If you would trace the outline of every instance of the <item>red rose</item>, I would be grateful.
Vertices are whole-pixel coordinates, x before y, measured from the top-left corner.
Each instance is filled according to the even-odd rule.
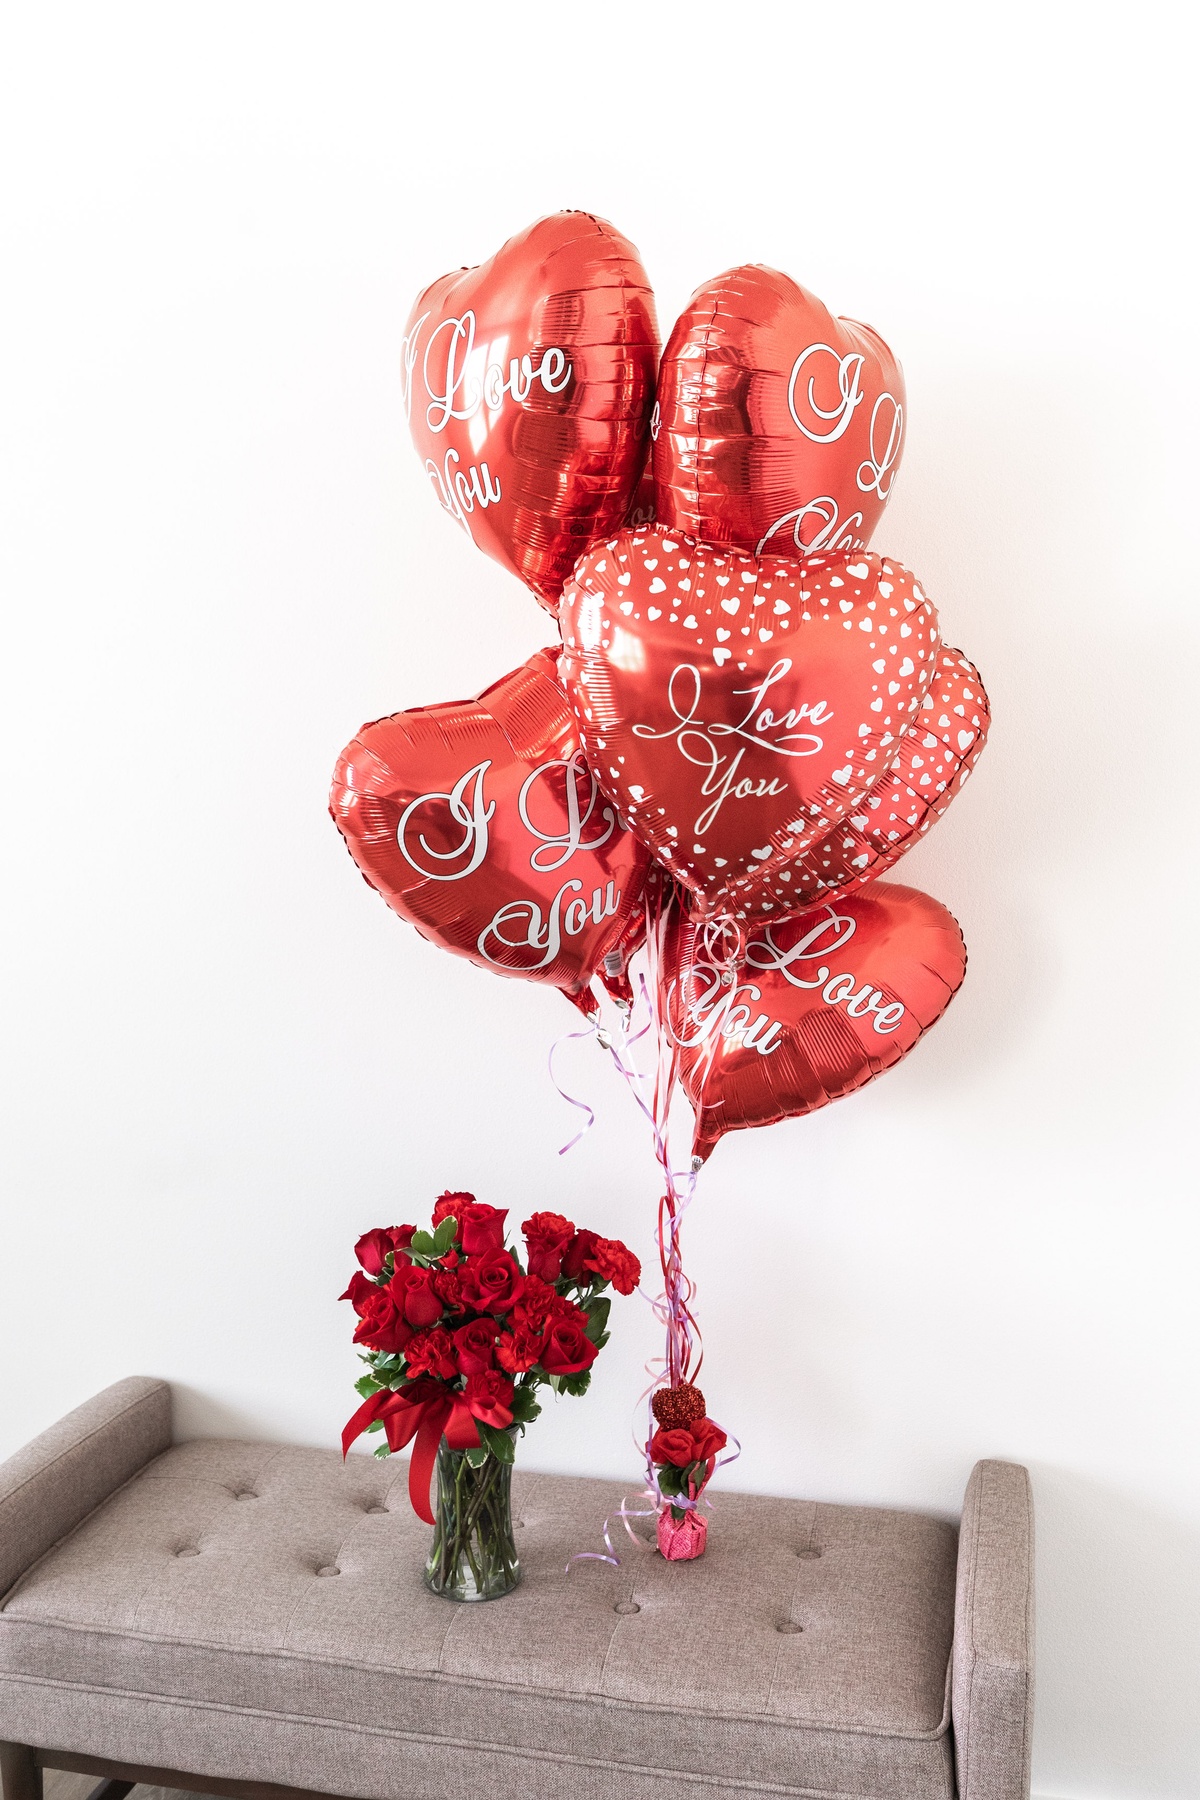
[[[513,1375],[526,1372],[540,1362],[544,1340],[544,1334],[530,1330],[528,1326],[517,1324],[512,1332],[501,1335],[495,1346],[496,1361],[506,1370]]]
[[[349,1299],[352,1303],[356,1312],[361,1316],[371,1298],[378,1290],[376,1284],[370,1280],[359,1270],[354,1273],[346,1291],[339,1297],[339,1301]]]
[[[402,1351],[413,1334],[388,1287],[376,1287],[361,1309],[360,1321],[352,1340],[374,1350],[390,1354]]]
[[[481,1312],[501,1313],[510,1309],[521,1296],[526,1281],[510,1253],[503,1250],[495,1250],[487,1254],[469,1259],[459,1271],[461,1296],[464,1302]]]
[[[355,1254],[359,1262],[368,1275],[377,1276],[383,1272],[385,1257],[398,1249],[406,1248],[416,1230],[412,1225],[389,1228],[374,1228],[361,1236],[355,1246]]]
[[[448,1191],[438,1197],[433,1208],[432,1223],[435,1228],[446,1216],[451,1214],[460,1220],[467,1207],[476,1203],[474,1194]]]
[[[408,1323],[419,1331],[440,1321],[443,1310],[443,1302],[433,1285],[433,1270],[405,1263],[396,1272],[388,1286]]]
[[[563,1252],[576,1231],[574,1225],[561,1215],[551,1212],[537,1212],[523,1223],[522,1230],[526,1240],[528,1272],[548,1282],[555,1282],[559,1277]]]
[[[610,1281],[620,1294],[632,1295],[640,1280],[641,1268],[638,1260],[621,1241],[597,1238],[590,1255],[585,1259],[585,1268],[599,1274],[604,1280]]]
[[[492,1367],[494,1363],[494,1352],[498,1330],[494,1319],[480,1318],[471,1321],[453,1333],[453,1342],[457,1358],[457,1369],[463,1373],[469,1375],[481,1372]]]
[[[558,1318],[552,1321],[544,1343],[541,1355],[541,1365],[549,1375],[567,1375],[581,1372],[590,1367],[598,1353],[596,1345],[586,1336],[583,1325],[576,1319]]]
[[[657,1464],[668,1464],[681,1469],[697,1459],[691,1431],[685,1428],[660,1429],[653,1436],[650,1446],[651,1459]]]
[[[727,1434],[710,1419],[706,1417],[693,1422],[690,1426],[658,1430],[651,1441],[650,1452],[653,1462],[683,1468],[694,1462],[709,1462],[728,1444]]]
[[[588,1281],[587,1264],[599,1239],[597,1234],[589,1230],[582,1230],[575,1233],[567,1246],[562,1257],[561,1276],[582,1286]]]
[[[442,1380],[454,1380],[459,1373],[452,1336],[441,1327],[420,1332],[409,1339],[404,1351],[407,1376],[410,1380],[421,1374],[428,1374]]]
[[[500,1210],[477,1202],[467,1207],[460,1217],[460,1240],[463,1251],[468,1255],[487,1254],[492,1251],[504,1249],[504,1232],[507,1209]]]
[[[689,1427],[693,1440],[696,1460],[710,1461],[718,1455],[720,1451],[726,1447],[728,1440],[727,1434],[709,1418],[705,1417],[696,1421]]]
[[[504,1429],[512,1424],[513,1417],[511,1407],[514,1384],[494,1368],[469,1375],[462,1397],[474,1417],[497,1429]]]

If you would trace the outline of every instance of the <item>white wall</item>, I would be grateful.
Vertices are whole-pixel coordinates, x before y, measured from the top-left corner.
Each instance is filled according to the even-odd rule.
[[[655,1174],[634,1114],[592,1045],[564,1054],[563,1068],[601,1107],[597,1129],[560,1164],[572,1118],[547,1083],[546,1047],[570,1019],[557,996],[483,975],[427,946],[360,883],[324,812],[333,757],[363,718],[476,690],[548,638],[548,621],[437,509],[406,439],[398,398],[398,336],[417,286],[562,204],[605,212],[642,248],[668,326],[694,284],[739,260],[767,260],[883,331],[905,361],[912,413],[906,467],[876,541],[917,569],[993,693],[993,742],[962,801],[900,870],[960,916],[973,954],[966,988],[940,1027],[897,1072],[815,1118],[725,1140],[704,1177],[689,1229],[712,1407],[741,1437],[744,1486],[953,1511],[977,1456],[1012,1456],[1033,1468],[1039,1517],[1040,1679],[1035,1788],[1052,1796],[1194,1796],[1200,1788],[1200,1577],[1192,782],[1196,670],[1194,169],[1183,132],[1189,59],[1184,8],[677,7],[205,5],[13,9],[3,50],[3,574],[8,792],[0,904],[7,963],[0,1446],[5,1452],[107,1381],[142,1370],[178,1383],[183,1429],[335,1442],[356,1368],[339,1293],[361,1228],[419,1214],[446,1184],[513,1208],[562,1207],[650,1251]],[[592,1398],[550,1412],[521,1453],[533,1465],[635,1475],[629,1412],[657,1338],[645,1308],[627,1303]]]

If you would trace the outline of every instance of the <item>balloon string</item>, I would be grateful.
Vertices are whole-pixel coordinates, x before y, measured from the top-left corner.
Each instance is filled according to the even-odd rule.
[[[595,1111],[587,1102],[568,1093],[559,1082],[554,1071],[555,1054],[563,1044],[596,1035],[606,1042],[606,1036],[600,1032],[597,1022],[592,1019],[584,1029],[562,1034],[552,1045],[548,1053],[547,1065],[550,1078],[560,1097],[573,1107],[585,1113],[587,1117],[577,1133],[559,1148],[560,1158],[578,1144],[595,1122]]]

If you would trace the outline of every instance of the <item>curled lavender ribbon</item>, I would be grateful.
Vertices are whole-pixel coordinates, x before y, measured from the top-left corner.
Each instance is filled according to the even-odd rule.
[[[561,1098],[573,1107],[587,1114],[586,1120],[574,1136],[558,1150],[561,1157],[578,1144],[595,1122],[595,1111],[587,1102],[573,1096],[562,1087],[554,1072],[554,1056],[563,1044],[596,1035],[602,1043],[608,1044],[607,1034],[602,1032],[596,1020],[590,1020],[584,1029],[563,1034],[553,1042],[548,1053],[547,1064],[549,1077]]]

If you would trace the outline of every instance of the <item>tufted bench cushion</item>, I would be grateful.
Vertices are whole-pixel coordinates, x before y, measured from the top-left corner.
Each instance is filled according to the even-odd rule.
[[[514,1490],[523,1585],[497,1604],[454,1606],[426,1592],[420,1573],[429,1533],[408,1508],[404,1463],[224,1440],[186,1443],[160,1454],[28,1571],[0,1604],[0,1737],[150,1767],[287,1784],[377,1800],[445,1800],[477,1791],[492,1800],[649,1800],[669,1785],[674,1800],[713,1800],[713,1795],[954,1797],[948,1673],[954,1632],[956,1528],[933,1518],[901,1512],[720,1494],[705,1559],[676,1565],[630,1547],[619,1568],[586,1561],[563,1573],[569,1555],[596,1545],[598,1525],[625,1491],[608,1482],[516,1472]]]

